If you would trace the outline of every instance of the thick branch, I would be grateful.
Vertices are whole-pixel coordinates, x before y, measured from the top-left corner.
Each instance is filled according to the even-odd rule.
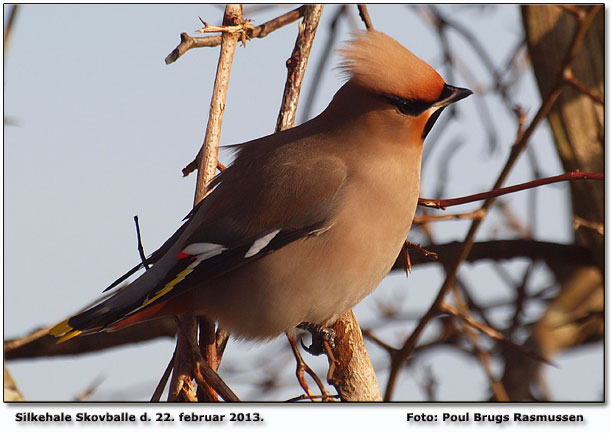
[[[338,392],[342,401],[381,401],[382,397],[376,375],[364,344],[360,327],[351,309],[340,317],[334,327],[336,333],[334,355],[340,364],[333,371],[331,382]]]
[[[587,248],[576,245],[567,245],[549,242],[519,239],[513,240],[497,240],[474,243],[465,261],[473,263],[483,260],[509,260],[519,258],[527,258],[531,260],[542,260],[550,266],[564,265],[585,266],[593,265],[594,261]],[[427,251],[435,253],[438,257],[434,260],[426,257],[422,254],[410,254],[410,260],[412,266],[434,263],[446,266],[456,261],[461,250],[461,242],[456,241],[445,244],[423,246]],[[402,261],[398,258],[391,271],[404,271]]]

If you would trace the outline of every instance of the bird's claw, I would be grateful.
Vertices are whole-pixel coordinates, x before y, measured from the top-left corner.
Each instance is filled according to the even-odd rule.
[[[335,342],[334,342],[336,335],[333,329],[321,325],[304,322],[298,325],[298,327],[307,331],[312,335],[312,342],[309,347],[304,344],[302,338],[300,342],[304,350],[309,353],[317,356],[324,353],[324,343],[327,342],[332,350],[335,346]]]

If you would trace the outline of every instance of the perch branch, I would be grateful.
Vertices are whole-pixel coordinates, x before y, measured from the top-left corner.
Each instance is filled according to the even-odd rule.
[[[206,362],[203,358],[197,345],[193,340],[189,338],[180,320],[176,319],[177,328],[182,338],[187,342],[192,363],[194,376],[200,387],[205,389],[209,384],[226,402],[237,402],[240,400],[211,367]]]
[[[194,205],[198,204],[206,196],[208,183],[215,177],[218,161],[218,155],[223,115],[233,59],[238,39],[240,35],[236,33],[224,32],[221,36],[221,48],[217,68],[204,142],[199,153],[198,169],[195,194]],[[198,368],[189,368],[186,358],[188,347],[197,347],[197,332],[199,327],[200,334],[208,336],[215,334],[214,322],[206,320],[204,325],[197,327],[197,317],[189,314],[177,319],[181,324],[183,332],[178,339],[175,367],[175,372],[170,390],[171,395],[177,394],[177,388],[180,382],[191,383],[191,374],[195,374],[199,387],[199,392],[203,399],[215,401],[217,396],[206,385],[211,386],[218,392],[212,383],[198,380]],[[207,355],[208,360],[204,361],[198,347],[197,356],[197,361],[209,362],[200,368],[214,372],[213,368],[218,366],[216,358],[217,350],[215,338],[202,348]],[[223,22],[224,26],[238,25],[243,23],[241,4],[228,4],[225,8]],[[221,396],[227,400],[226,396],[219,392]],[[194,360],[193,367],[198,364]]]

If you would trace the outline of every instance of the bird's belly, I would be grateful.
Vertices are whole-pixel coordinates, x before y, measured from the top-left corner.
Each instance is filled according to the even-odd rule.
[[[363,205],[343,207],[352,211],[338,214],[332,227],[321,235],[299,240],[265,257],[246,265],[198,291],[205,301],[197,304],[206,306],[205,313],[215,318],[225,328],[238,337],[253,338],[271,338],[291,329],[302,322],[332,324],[343,313],[355,305],[376,288],[389,271],[397,257],[411,224],[416,203],[400,203],[395,206],[384,206],[385,214],[380,215],[374,206]]]

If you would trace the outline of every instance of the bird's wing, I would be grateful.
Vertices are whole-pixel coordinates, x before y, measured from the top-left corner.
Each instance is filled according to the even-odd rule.
[[[241,197],[237,192],[231,198],[223,197],[232,179],[225,179],[211,197],[211,203],[221,199],[230,205],[221,216],[207,206],[202,206],[195,210],[189,223],[198,226],[187,235],[172,267],[148,292],[138,310],[167,300],[209,280],[223,275],[247,263],[254,261],[275,251],[296,240],[321,234],[329,228],[340,200],[342,187],[347,177],[347,169],[343,161],[334,157],[321,157],[308,160],[307,164],[286,164],[276,179],[265,179],[261,185],[240,186],[250,196]],[[282,182],[282,186],[274,188],[270,182]],[[231,229],[232,224],[240,226],[242,230]],[[245,212],[245,208],[251,207],[250,212]],[[226,207],[218,205],[215,210]]]
[[[173,237],[173,245],[162,246],[166,251],[153,266],[128,286],[103,302],[57,326],[51,333],[63,337],[62,341],[85,331],[102,329],[172,298],[194,287],[271,253],[297,240],[322,233],[332,225],[347,175],[347,168],[340,159],[333,157],[318,157],[301,164],[298,159],[278,169],[274,178],[251,179],[247,184],[239,177],[240,171],[229,172],[213,192],[195,209],[190,218]]]

